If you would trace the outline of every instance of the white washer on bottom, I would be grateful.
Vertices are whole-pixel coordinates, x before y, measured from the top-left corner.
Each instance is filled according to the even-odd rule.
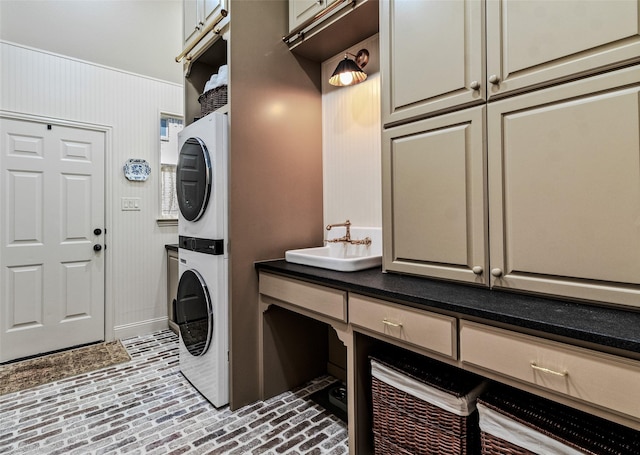
[[[188,381],[209,401],[218,408],[229,403],[228,328],[228,260],[225,254],[210,254],[179,248],[179,272],[180,278],[176,302],[176,321],[180,329],[179,354],[180,370]]]

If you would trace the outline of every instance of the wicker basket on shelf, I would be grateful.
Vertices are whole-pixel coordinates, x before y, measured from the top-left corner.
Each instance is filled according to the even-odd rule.
[[[219,87],[212,89],[206,92],[199,96],[198,101],[201,106],[201,115],[203,117],[227,104],[228,100],[228,93],[227,84]]]
[[[483,378],[439,362],[410,354],[393,358],[377,355],[371,357],[374,444],[375,455],[471,455],[479,453],[480,448],[477,410],[475,412],[475,398],[484,387]]]
[[[482,455],[535,455],[539,453],[578,453],[592,455],[625,455],[640,454],[640,432],[552,401],[503,385],[495,384],[478,398],[478,404]]]

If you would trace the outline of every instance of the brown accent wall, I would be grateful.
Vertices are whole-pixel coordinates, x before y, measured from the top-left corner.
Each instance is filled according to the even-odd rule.
[[[321,245],[323,236],[322,221],[322,166],[320,64],[296,57],[281,40],[288,28],[288,2],[284,0],[230,0],[230,20],[229,62],[230,74],[229,94],[230,112],[230,189],[229,193],[230,293],[231,408],[235,409],[259,399],[258,356],[258,281],[254,261],[284,257],[286,249]]]

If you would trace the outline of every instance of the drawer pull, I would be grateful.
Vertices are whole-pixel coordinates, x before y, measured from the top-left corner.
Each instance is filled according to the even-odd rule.
[[[554,375],[564,377],[568,376],[568,371],[559,372],[546,368],[538,366],[535,362],[531,362],[530,366],[531,366],[532,369],[545,373]]]
[[[402,323],[397,323],[390,321],[389,320],[385,318],[382,322],[386,325],[397,328],[401,328],[403,326]]]

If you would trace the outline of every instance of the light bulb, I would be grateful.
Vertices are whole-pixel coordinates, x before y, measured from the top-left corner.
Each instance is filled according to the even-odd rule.
[[[349,72],[344,72],[340,74],[340,81],[342,85],[351,85],[353,81],[353,76],[352,72],[348,71]]]

